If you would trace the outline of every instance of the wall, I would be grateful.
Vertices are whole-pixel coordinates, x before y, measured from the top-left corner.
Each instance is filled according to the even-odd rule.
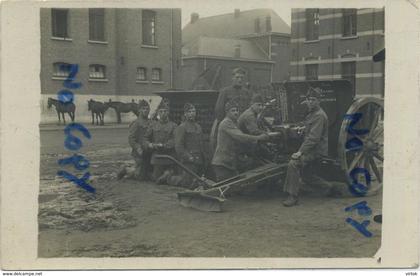
[[[341,9],[320,9],[320,17],[319,40],[309,42],[305,40],[305,14],[304,10],[296,10],[292,11],[291,63],[290,70],[292,80],[305,80],[305,64],[318,64],[318,71],[319,79],[341,79],[341,62],[352,61],[356,61],[356,85],[355,90],[357,95],[372,95],[383,96],[384,63],[375,63],[371,60],[373,55],[384,47],[384,13],[383,9],[363,9],[357,11],[357,36],[351,37],[342,37],[342,16]]]

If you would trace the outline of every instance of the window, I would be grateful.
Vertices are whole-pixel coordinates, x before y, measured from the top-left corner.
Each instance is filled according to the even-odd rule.
[[[155,46],[156,44],[156,37],[155,39],[156,33],[155,35],[156,27],[156,13],[153,11],[147,10],[143,10],[142,13],[142,44],[147,45]]]
[[[142,67],[137,67],[137,75],[136,79],[140,81],[144,81],[147,80],[147,72],[146,68]]]
[[[260,18],[256,18],[254,22],[254,32],[256,33],[260,33]]]
[[[104,22],[105,22],[104,18],[105,16],[104,9],[89,9],[89,40],[98,41],[105,41],[105,37]]]
[[[342,36],[344,37],[355,36],[357,35],[357,10],[355,9],[343,9],[342,11],[343,17],[342,15],[343,32]]]
[[[272,30],[271,20],[271,16],[267,16],[266,19],[266,32],[271,32]]]
[[[61,62],[57,62],[53,64],[53,77],[62,78],[67,78],[69,74],[70,70],[70,68],[69,64]]]
[[[162,80],[161,69],[159,68],[153,68],[152,71],[152,81],[160,81]]]
[[[54,37],[65,38],[69,38],[68,29],[68,10],[66,9],[53,9],[51,10],[52,22],[52,36]]]
[[[89,79],[105,79],[106,77],[106,69],[104,65],[103,65],[94,64],[89,66]]]
[[[305,65],[305,79],[308,80],[318,80],[318,64],[309,64]]]
[[[353,92],[354,94],[356,82],[356,62],[343,62],[341,66],[342,78],[343,79],[349,80],[352,85]]]
[[[319,9],[306,9],[306,40],[309,41],[314,40],[318,40],[319,36],[319,23],[320,25],[319,16]]]

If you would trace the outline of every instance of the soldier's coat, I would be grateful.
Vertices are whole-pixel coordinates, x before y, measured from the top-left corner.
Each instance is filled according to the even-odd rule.
[[[238,166],[237,156],[240,151],[240,144],[250,143],[253,144],[257,142],[258,136],[249,135],[242,132],[238,127],[236,123],[231,118],[226,117],[222,121],[219,126],[217,138],[217,144],[215,152],[212,161],[212,165],[221,166],[228,168],[228,169],[236,171]]]
[[[233,100],[237,102],[239,106],[239,112],[241,113],[245,111],[250,105],[252,97],[252,92],[245,88],[241,86],[234,86],[232,85],[221,89],[216,103],[215,110],[215,115],[219,122],[222,121],[225,116],[225,104],[229,101]]]

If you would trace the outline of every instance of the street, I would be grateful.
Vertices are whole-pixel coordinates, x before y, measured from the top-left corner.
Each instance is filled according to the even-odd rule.
[[[62,129],[41,131],[41,174],[39,204],[39,257],[128,257],[132,256],[179,257],[372,257],[379,248],[381,240],[381,225],[373,222],[373,215],[381,213],[382,194],[366,198],[332,198],[319,194],[310,194],[302,196],[299,206],[289,208],[283,207],[281,203],[284,197],[280,187],[270,187],[248,192],[228,198],[223,213],[202,212],[182,207],[177,201],[176,194],[181,188],[131,180],[117,181],[116,174],[119,168],[132,163],[128,145],[126,128],[109,128],[105,129],[91,128],[92,140],[82,139],[84,145],[80,151],[90,161],[90,167],[84,171],[77,171],[70,165],[60,167],[57,163],[58,159],[71,156],[72,152],[65,150],[63,145],[64,137]],[[63,169],[79,177],[88,170],[91,174],[90,183],[96,190],[95,194],[90,193],[70,182],[55,175],[58,169]],[[345,221],[349,216],[356,221],[371,220],[367,228],[373,234],[370,238],[363,235]],[[367,201],[368,206],[372,209],[372,215],[367,217],[360,215],[357,211],[345,212],[344,209],[363,200]]]

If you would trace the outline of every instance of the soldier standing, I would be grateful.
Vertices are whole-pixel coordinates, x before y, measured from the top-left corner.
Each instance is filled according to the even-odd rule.
[[[175,148],[178,159],[189,169],[197,174],[199,174],[205,163],[205,157],[203,139],[203,134],[201,126],[195,122],[196,114],[196,108],[190,103],[186,103],[184,106],[184,111],[185,121],[180,124],[175,130]],[[166,179],[160,179],[170,185],[185,187],[191,189],[195,188],[192,176],[184,171],[179,175],[174,175],[168,174]]]
[[[299,190],[302,184],[302,169],[310,163],[319,161],[323,157],[328,156],[328,118],[325,112],[320,106],[320,100],[321,94],[319,89],[310,88],[307,94],[307,98],[305,102],[308,108],[308,113],[305,119],[304,140],[298,151],[292,155],[291,159],[288,165],[286,178],[284,187],[284,191],[288,194],[288,198],[283,203],[284,206],[288,207],[296,205],[298,202],[298,196]]]
[[[235,68],[232,73],[232,85],[221,89],[216,103],[215,109],[216,119],[220,122],[224,119],[225,115],[225,104],[229,101],[233,100],[238,103],[239,113],[240,114],[246,110],[250,105],[252,94],[245,86],[244,81],[245,75],[245,71],[241,68]]]
[[[158,117],[158,121],[152,123],[145,135],[144,143],[144,147],[152,151],[151,163],[153,166],[153,171],[152,176],[153,180],[159,183],[159,178],[165,178],[170,172],[172,165],[171,161],[166,160],[157,158],[154,156],[158,154],[170,155],[174,156],[174,131],[177,125],[173,122],[169,120],[169,106],[166,101],[162,100],[157,110]]]
[[[269,136],[266,134],[261,134],[257,136],[245,134],[237,127],[237,120],[239,116],[239,105],[233,101],[226,102],[225,109],[226,115],[219,126],[217,138],[217,146],[212,161],[217,180],[218,181],[232,177],[238,174],[238,163],[237,156],[240,151],[238,143],[247,144],[254,144],[258,141],[268,140]]]
[[[122,179],[125,175],[128,178],[133,178],[139,180],[148,180],[150,177],[149,172],[151,171],[150,160],[151,155],[149,151],[145,148],[143,142],[145,133],[149,127],[151,122],[148,117],[150,111],[150,107],[148,102],[142,99],[139,103],[138,118],[130,124],[129,129],[128,142],[132,149],[132,155],[134,159],[135,163],[135,168],[123,167],[120,171],[117,176],[118,179]]]

